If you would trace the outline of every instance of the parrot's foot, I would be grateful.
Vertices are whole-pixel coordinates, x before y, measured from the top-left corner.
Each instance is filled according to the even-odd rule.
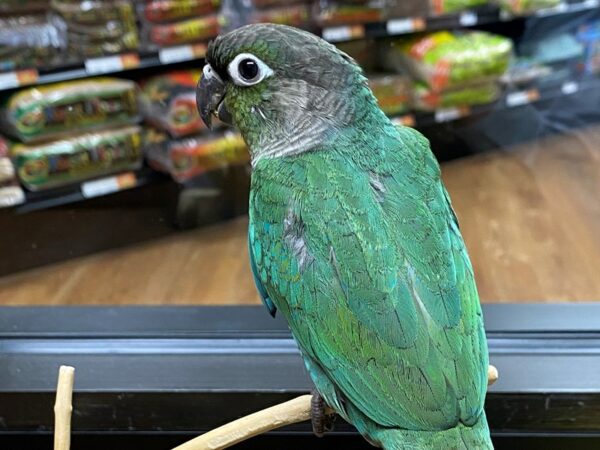
[[[311,420],[313,432],[317,437],[323,437],[325,433],[334,430],[334,425],[335,415],[331,414],[327,414],[325,409],[326,407],[324,400],[316,390],[313,390],[311,404]]]

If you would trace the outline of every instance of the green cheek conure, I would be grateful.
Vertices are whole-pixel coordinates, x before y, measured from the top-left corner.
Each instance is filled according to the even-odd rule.
[[[359,430],[370,442],[387,450],[416,449],[487,449],[492,447],[483,406],[487,383],[488,354],[479,301],[471,264],[439,170],[426,138],[411,128],[394,126],[377,105],[360,68],[349,56],[312,34],[282,25],[249,25],[217,38],[209,47],[197,97],[202,118],[209,124],[213,114],[238,127],[250,149],[253,168],[250,201],[249,246],[252,266],[259,290],[270,313],[280,312],[286,318],[317,389],[327,404]]]

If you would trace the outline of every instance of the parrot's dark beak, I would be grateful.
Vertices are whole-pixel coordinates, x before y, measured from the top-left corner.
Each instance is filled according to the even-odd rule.
[[[208,128],[211,128],[213,114],[223,122],[230,125],[232,124],[232,119],[224,103],[225,91],[225,84],[216,72],[212,68],[210,64],[206,64],[203,70],[203,73],[197,89],[197,105],[201,118]]]

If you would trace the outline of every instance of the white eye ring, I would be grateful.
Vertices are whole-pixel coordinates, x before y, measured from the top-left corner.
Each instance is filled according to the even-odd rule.
[[[228,66],[228,73],[235,84],[239,86],[252,86],[258,84],[267,77],[271,76],[273,74],[273,70],[257,57],[249,53],[240,53],[232,60]],[[249,60],[255,63],[257,70],[256,75],[251,78],[246,78],[241,74],[239,64],[245,60]]]

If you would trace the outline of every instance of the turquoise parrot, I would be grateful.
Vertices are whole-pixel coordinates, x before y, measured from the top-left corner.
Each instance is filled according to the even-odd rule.
[[[252,167],[249,221],[250,260],[259,292],[272,315],[277,311],[285,317],[302,353],[307,370],[323,400],[373,444],[388,450],[415,449],[487,449],[492,447],[483,405],[487,386],[488,351],[473,270],[438,165],[425,138],[412,128],[395,126],[379,108],[362,71],[352,58],[313,34],[286,26],[262,24],[246,26],[216,38],[209,46],[197,96],[201,117],[210,125],[212,115],[238,128],[250,149]]]

